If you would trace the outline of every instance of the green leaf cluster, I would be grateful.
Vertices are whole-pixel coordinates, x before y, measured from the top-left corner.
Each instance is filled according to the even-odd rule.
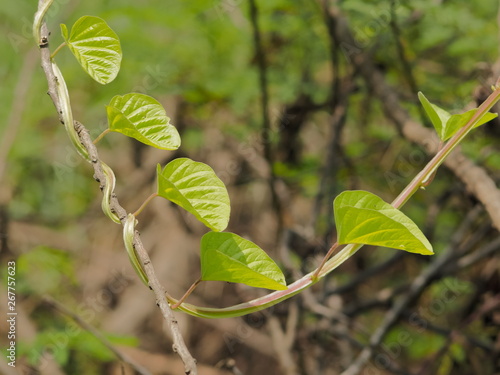
[[[477,111],[477,109],[470,110],[461,114],[455,114],[453,115],[434,104],[430,103],[423,93],[419,91],[418,96],[420,101],[425,111],[432,123],[441,141],[445,141],[452,137],[456,133],[469,122]],[[474,128],[478,127],[497,117],[499,114],[492,113],[488,113],[478,120],[474,126]]]
[[[279,290],[286,289],[286,285],[283,274],[274,261],[257,245],[232,233],[219,233],[227,227],[230,215],[230,205],[229,196],[224,184],[208,165],[185,158],[174,159],[162,169],[160,165],[157,166],[157,176],[158,180],[157,191],[158,195],[170,200],[192,214],[201,222],[213,231],[204,235],[201,241],[201,264],[202,280],[214,280],[246,284],[250,286]]]
[[[186,210],[213,231],[204,236],[201,243],[202,280],[217,280],[244,283],[253,286],[274,289],[287,289],[283,273],[264,251],[251,242],[231,233],[217,233],[227,228],[230,215],[230,199],[225,185],[208,165],[185,158],[179,158],[170,162],[163,169],[157,165],[157,195],[169,200]],[[180,147],[181,141],[178,131],[170,122],[163,107],[155,98],[139,93],[131,93],[114,96],[107,107],[108,131],[118,132],[135,139],[147,145],[166,150],[174,150]],[[65,25],[60,25],[66,43],[86,72],[97,81],[104,84],[114,80],[119,70],[121,59],[121,50],[119,40],[113,30],[100,18],[87,16],[79,19],[74,25],[69,36]],[[133,249],[133,227],[136,219],[130,216],[125,226],[124,237],[130,259],[142,280],[146,283],[147,279]]]

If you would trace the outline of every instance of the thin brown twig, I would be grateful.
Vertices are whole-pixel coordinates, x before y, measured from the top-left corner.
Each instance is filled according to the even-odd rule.
[[[343,164],[352,172],[353,169],[350,160],[345,154],[341,141],[342,133],[346,122],[349,106],[350,97],[353,90],[353,82],[356,72],[349,73],[347,78],[343,81],[340,75],[340,63],[339,58],[341,46],[334,32],[335,28],[335,19],[329,16],[325,10],[328,6],[327,1],[323,0],[318,2],[324,13],[324,22],[330,36],[329,41],[330,62],[333,75],[333,81],[331,85],[330,101],[332,114],[331,119],[330,136],[325,163],[322,169],[318,191],[314,204],[313,227],[315,227],[323,206],[324,199],[330,200],[335,194],[337,189],[336,178],[337,172]],[[334,224],[332,210],[332,205],[328,201],[326,214],[327,222],[326,238],[329,240]]]
[[[399,252],[394,253],[391,257],[372,267],[368,268],[362,272],[359,272],[352,280],[345,284],[337,286],[327,292],[327,296],[346,293],[351,291],[369,279],[376,276],[385,271],[390,267],[399,261],[404,257],[406,253],[401,251],[397,251]]]
[[[330,134],[327,152],[324,165],[322,169],[318,191],[315,201],[314,208],[314,220],[317,220],[321,212],[325,198],[328,199],[326,216],[328,219],[328,228],[326,232],[327,237],[331,235],[331,229],[334,226],[332,213],[333,207],[330,201],[333,197],[337,189],[336,176],[342,165],[342,161],[348,167],[350,167],[350,162],[344,152],[342,144],[342,133],[346,122],[352,88],[351,82],[346,82],[339,99],[335,101],[333,111],[331,118]]]
[[[259,25],[259,10],[255,0],[249,0],[250,16],[253,34],[254,46],[258,67],[260,91],[261,91],[261,103],[262,125],[261,135],[264,151],[264,156],[269,166],[270,172],[268,183],[271,193],[272,202],[278,221],[277,239],[281,238],[281,233],[283,229],[284,222],[283,213],[283,208],[276,187],[276,177],[273,166],[274,160],[272,148],[271,123],[269,116],[269,96],[267,72],[267,66],[264,49],[262,43],[261,31]]]
[[[395,42],[398,57],[402,67],[403,71],[403,75],[407,82],[411,91],[415,93],[419,91],[417,82],[413,72],[411,64],[407,56],[402,40],[402,32],[400,26],[399,28],[396,12],[396,6],[400,4],[394,0],[390,0],[390,16],[391,14],[389,25],[393,35]],[[422,123],[427,123],[428,121],[422,106],[418,106],[419,115]]]
[[[474,252],[457,260],[456,262],[447,266],[445,272],[449,273],[453,273],[458,272],[475,264],[476,263],[500,250],[500,237],[497,237],[495,240],[485,245]]]
[[[84,330],[90,333],[113,353],[117,358],[133,367],[135,371],[142,375],[152,375],[152,373],[148,370],[136,362],[131,358],[124,353],[119,350],[99,331],[80,317],[62,304],[49,296],[44,296],[43,301],[51,306],[56,310],[65,315],[69,317],[73,320]]]
[[[475,346],[484,350],[491,353],[495,352],[495,348],[493,344],[477,338],[468,334],[461,332],[457,332],[454,330],[448,328],[444,328],[434,324],[426,320],[425,324],[419,325],[419,327],[427,331],[435,333],[442,336],[449,336],[453,334],[458,335],[463,338],[471,345]],[[403,312],[402,317],[410,319],[414,318],[413,312],[407,310]]]
[[[298,307],[296,302],[292,302],[290,307],[285,329],[281,328],[279,320],[276,316],[269,314],[268,319],[268,324],[267,324],[276,353],[282,369],[285,375],[295,375],[297,372],[297,367],[292,352],[295,339],[299,315]]]

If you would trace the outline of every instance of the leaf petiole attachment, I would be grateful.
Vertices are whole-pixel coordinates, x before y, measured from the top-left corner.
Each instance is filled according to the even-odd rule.
[[[136,218],[138,216],[149,203],[152,199],[158,196],[158,192],[157,194],[156,192],[151,194],[133,214]]]
[[[110,128],[106,129],[94,139],[93,144],[95,145],[107,134],[112,130],[108,129]]]
[[[337,240],[331,247],[323,259],[321,263],[311,277],[311,278],[313,281],[317,279],[318,279],[320,271],[321,271],[325,264],[335,251],[340,245]]]
[[[62,42],[64,43],[61,43],[51,55],[50,58],[53,59],[54,59],[54,58],[61,49],[67,45],[66,42]]]
[[[178,308],[189,296],[202,281],[201,277],[197,279],[185,293],[178,301],[170,306],[173,310]]]

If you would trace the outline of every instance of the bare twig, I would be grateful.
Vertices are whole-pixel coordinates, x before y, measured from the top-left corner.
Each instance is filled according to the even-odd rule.
[[[455,264],[451,265],[449,270],[447,269],[448,272],[453,273],[463,269],[469,267],[488,256],[492,255],[496,252],[500,250],[500,236],[497,239],[489,243],[473,253],[458,260]]]
[[[442,270],[446,265],[455,255],[456,248],[462,241],[467,228],[471,225],[481,211],[479,206],[470,212],[455,233],[446,249],[437,255],[433,262],[413,281],[407,293],[395,303],[393,307],[386,315],[384,320],[370,338],[368,346],[364,348],[357,358],[341,375],[356,375],[360,373],[365,365],[371,358],[375,349],[379,346],[386,335],[389,331],[397,322],[406,308],[413,301],[419,296],[425,288]]]
[[[270,168],[270,175],[268,181],[271,193],[272,202],[278,221],[277,239],[280,239],[283,226],[283,215],[281,201],[275,186],[276,178],[273,165],[274,159],[272,150],[271,123],[269,116],[269,95],[267,73],[267,67],[264,49],[262,45],[262,40],[258,17],[259,13],[256,0],[249,1],[251,23],[253,32],[254,45],[258,67],[259,75],[259,82],[261,94],[261,102],[262,124],[261,136],[264,150],[264,156]]]
[[[324,200],[328,201],[327,208],[328,228],[326,232],[327,237],[331,235],[331,228],[333,228],[333,217],[332,212],[333,208],[330,203],[337,190],[336,178],[337,172],[340,168],[343,160],[349,166],[349,162],[343,150],[341,143],[342,131],[346,122],[350,95],[352,90],[352,84],[347,81],[346,86],[342,91],[339,99],[335,103],[335,107],[331,117],[330,136],[325,163],[321,173],[320,182],[314,206],[314,213],[313,217],[315,221],[320,215]]]
[[[295,339],[299,315],[298,307],[296,302],[292,302],[290,306],[288,317],[285,330],[282,329],[278,318],[272,315],[268,315],[268,326],[277,356],[284,374],[289,375],[295,375],[297,372],[297,367],[292,354],[292,351]]]
[[[495,351],[494,345],[481,339],[459,332],[438,326],[426,320],[426,324],[422,324],[420,327],[425,330],[444,336],[449,336],[453,334],[464,338],[470,344],[491,353]],[[405,318],[411,319],[413,313],[409,311],[405,311],[401,316]]]
[[[48,304],[61,313],[69,317],[75,321],[82,328],[86,331],[90,333],[112,352],[117,358],[133,367],[136,371],[142,375],[151,375],[151,373],[145,368],[137,363],[131,358],[124,353],[119,350],[99,331],[91,325],[89,324],[78,315],[74,313],[59,302],[50,297],[46,296],[43,299],[44,302]]]
[[[398,56],[403,69],[404,75],[410,88],[412,92],[417,92],[418,88],[410,63],[407,58],[401,38],[402,31],[399,27],[398,22],[396,16],[396,0],[390,0],[390,12],[391,16],[389,24],[394,38]]]
[[[340,74],[340,67],[339,56],[341,48],[338,40],[334,32],[335,28],[335,19],[329,16],[325,10],[327,7],[326,1],[322,0],[320,4],[324,12],[324,22],[329,34],[330,59],[333,75],[333,81],[331,87],[330,100],[332,113],[330,135],[325,163],[322,169],[318,191],[314,205],[313,220],[317,220],[320,215],[324,199],[330,202],[337,190],[336,178],[337,172],[340,168],[343,161],[346,166],[352,172],[353,168],[343,149],[341,141],[342,132],[345,125],[348,112],[350,96],[354,87],[353,82],[356,72],[350,73],[343,83]],[[334,225],[332,211],[334,207],[328,202],[326,216],[328,221],[326,233],[327,243]],[[314,221],[313,227],[317,225]]]
[[[155,295],[157,304],[160,308],[161,312],[169,327],[172,334],[173,344],[173,350],[178,353],[184,363],[186,375],[197,375],[196,361],[191,355],[185,344],[184,340],[179,330],[178,324],[165,298],[165,291],[157,277],[148,254],[141,240],[138,232],[136,231],[134,237],[134,247],[148,277],[150,287],[153,291]],[[41,57],[41,64],[46,76],[48,84],[48,92],[58,112],[60,121],[63,122],[60,99],[57,94],[57,83],[52,66],[49,47],[48,31],[44,21],[41,28],[41,39],[45,41],[40,47]],[[74,125],[81,143],[88,153],[90,161],[94,170],[94,177],[100,184],[101,191],[105,189],[107,181],[99,155],[87,129],[79,122],[75,120]],[[115,213],[123,224],[127,216],[127,212],[120,204],[114,192],[110,199],[110,210]],[[39,0],[39,8],[44,4],[44,0]]]
[[[358,286],[365,282],[369,279],[379,274],[399,261],[405,256],[405,253],[398,251],[388,259],[372,267],[368,268],[364,271],[357,274],[354,279],[347,283],[336,287],[337,288],[332,289],[327,292],[327,295],[340,294],[345,293],[352,290]]]

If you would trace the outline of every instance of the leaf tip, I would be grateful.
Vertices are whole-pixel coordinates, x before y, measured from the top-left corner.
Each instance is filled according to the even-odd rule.
[[[65,42],[68,38],[68,30],[66,25],[64,24],[60,24],[61,33],[63,37],[65,40]]]

